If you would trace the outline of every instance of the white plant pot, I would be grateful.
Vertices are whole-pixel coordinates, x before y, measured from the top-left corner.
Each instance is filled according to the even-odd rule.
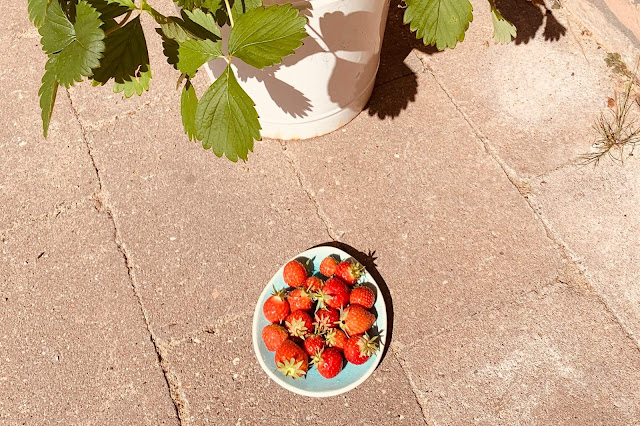
[[[331,132],[345,125],[360,113],[371,96],[379,63],[381,46],[385,28],[389,4],[389,0],[313,0],[293,2],[293,6],[308,18],[307,31],[309,35],[296,53],[285,58],[282,64],[260,70],[254,69],[236,58],[232,64],[241,86],[255,102],[262,128],[261,133],[264,137],[288,140],[312,138]],[[206,64],[205,68],[213,82],[226,66],[226,61],[218,60]],[[285,4],[287,0],[264,0],[264,5]]]

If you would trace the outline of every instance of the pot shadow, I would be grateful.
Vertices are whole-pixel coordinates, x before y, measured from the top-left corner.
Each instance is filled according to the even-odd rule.
[[[377,269],[375,251],[366,253],[362,252],[347,244],[336,241],[330,241],[325,243],[319,244],[313,247],[328,246],[335,247],[347,253],[365,267],[367,271],[377,283],[386,306],[387,312],[387,328],[384,330],[379,330],[377,326],[373,327],[370,334],[379,336],[384,337],[385,344],[381,359],[380,366],[388,351],[392,338],[394,319],[394,313],[392,297],[387,285]]]

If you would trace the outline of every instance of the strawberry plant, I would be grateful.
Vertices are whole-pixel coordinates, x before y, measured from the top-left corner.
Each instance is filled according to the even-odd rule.
[[[189,139],[199,141],[205,149],[210,149],[219,157],[225,156],[232,161],[245,160],[260,136],[261,126],[254,102],[238,83],[231,64],[238,60],[259,69],[276,65],[303,44],[307,19],[289,4],[264,7],[261,0],[173,0],[182,10],[180,16],[165,16],[152,7],[148,0],[28,0],[28,15],[40,32],[42,49],[48,56],[39,92],[43,132],[46,138],[59,86],[67,88],[86,79],[94,85],[113,84],[113,90],[128,98],[149,91],[152,76],[145,34],[141,19],[152,19],[162,40],[166,61],[181,73],[176,83],[181,90],[180,102],[183,128]],[[438,49],[451,48],[462,40],[472,18],[472,7],[468,0],[406,0],[404,20],[425,44],[434,44]],[[199,98],[192,83],[201,66],[212,60],[227,61],[227,67]],[[501,16],[493,1],[489,0],[494,28],[494,37],[501,42],[510,41],[516,29]],[[231,26],[228,38],[223,41],[222,26]]]

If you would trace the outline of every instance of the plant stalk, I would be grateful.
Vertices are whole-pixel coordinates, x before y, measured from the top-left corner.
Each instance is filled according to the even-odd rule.
[[[231,9],[229,2],[229,0],[223,0],[225,1],[225,5],[227,10],[230,22],[231,27],[233,28],[234,24],[234,22]]]
[[[120,23],[119,23],[114,27],[105,32],[105,37],[117,30],[121,28],[126,24],[130,17],[132,13],[132,10],[129,10]]]

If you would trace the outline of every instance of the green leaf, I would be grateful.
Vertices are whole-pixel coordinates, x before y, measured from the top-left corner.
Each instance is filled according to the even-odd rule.
[[[93,74],[92,70],[100,65],[99,61],[105,48],[104,41],[104,31],[100,28],[103,23],[100,19],[99,13],[84,0],[77,3],[75,23],[71,23],[65,15],[57,1],[52,2],[48,9],[45,21],[39,30],[41,37],[41,43],[44,49],[50,56],[57,58],[52,63],[50,70],[54,73],[58,82],[68,88],[76,81],[82,81],[83,76],[87,77]]]
[[[194,8],[198,8],[202,7],[206,0],[174,0],[175,3],[180,7],[186,10],[193,10]]]
[[[106,3],[114,4],[126,7],[131,10],[133,10],[137,9],[136,5],[134,4],[133,0],[105,0],[108,2]]]
[[[490,5],[491,9],[491,14],[494,31],[493,36],[496,41],[500,43],[509,43],[512,39],[516,37],[517,33],[516,27],[502,16],[495,6],[494,2],[493,0],[489,0]]]
[[[184,42],[179,44],[177,69],[186,74],[192,77],[194,76],[198,68],[207,62],[223,56],[221,49],[221,42],[219,41],[215,42],[211,40],[193,40],[189,39]]]
[[[206,149],[212,148],[217,157],[224,155],[230,160],[235,162],[240,158],[246,161],[248,152],[253,150],[254,140],[260,140],[260,126],[257,113],[252,100],[239,85],[229,64],[220,77],[209,87],[200,100],[197,107],[195,122],[197,133],[197,138],[202,141],[202,145]]]
[[[44,21],[47,10],[48,5],[50,0],[28,0],[28,12],[30,21],[38,28],[41,26]]]
[[[189,80],[188,80],[183,88],[181,96],[181,111],[182,121],[185,133],[187,134],[190,140],[196,140],[196,129],[195,120],[198,103],[197,95],[193,86]]]
[[[188,24],[189,20],[190,21],[198,25],[216,36],[214,39],[214,41],[220,38],[221,36],[220,30],[217,25],[212,14],[207,13],[200,9],[196,9],[196,10],[192,12],[185,10],[184,13],[188,19],[184,21]]]
[[[100,62],[100,67],[94,70],[93,79],[103,84],[107,83],[110,79],[114,79],[116,83],[123,83],[141,75],[149,70],[149,56],[145,37],[139,16],[130,21],[123,27],[117,29],[110,33],[105,39],[105,48],[104,55]]]
[[[113,21],[108,24],[115,23],[113,19],[123,15],[129,11],[129,8],[115,3],[110,3],[106,0],[87,0],[89,4],[97,10],[100,14],[100,18],[104,23],[102,27],[103,31],[106,31],[105,25],[108,21]]]
[[[234,26],[231,31],[229,39],[229,53],[254,67],[261,69],[281,62],[283,57],[293,53],[296,49],[302,45],[302,41],[307,35],[304,28],[307,21],[305,17],[299,15],[298,10],[292,8],[289,3],[282,6],[272,6],[268,8],[261,7],[251,10],[237,18]]]
[[[472,13],[473,8],[469,0],[405,0],[407,7],[404,14],[404,24],[410,23],[410,31],[417,31],[416,38],[422,38],[424,43],[434,45],[440,50],[447,48],[454,48],[458,41],[463,41],[465,32],[473,18]]]
[[[150,81],[152,76],[150,68],[145,71],[141,71],[134,76],[129,79],[122,82],[114,82],[114,93],[118,93],[123,92],[126,98],[130,98],[134,94],[141,95],[145,90],[149,90],[150,85]]]
[[[46,65],[45,70],[46,70],[42,78],[42,84],[39,90],[41,113],[43,128],[43,134],[46,139],[48,134],[48,130],[55,102],[58,86],[58,82],[53,71],[51,71],[52,63],[56,59],[49,59]]]
[[[234,19],[236,19],[241,15],[259,7],[262,6],[262,0],[230,0],[231,8]]]

